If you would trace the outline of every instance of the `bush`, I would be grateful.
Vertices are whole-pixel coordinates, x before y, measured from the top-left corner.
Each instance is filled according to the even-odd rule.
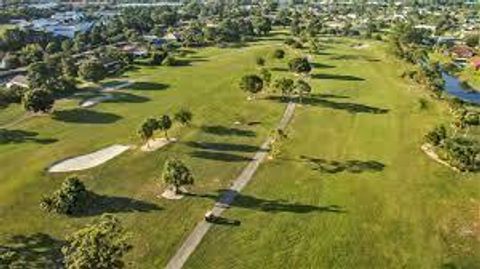
[[[288,64],[290,71],[297,73],[309,73],[311,70],[312,69],[310,64],[306,58],[295,58],[291,60],[290,60]]]
[[[167,56],[165,52],[162,52],[156,51],[151,53],[150,62],[151,65],[161,65],[164,60]]]
[[[273,54],[274,58],[279,59],[283,59],[285,56],[285,51],[281,49],[276,49]]]
[[[170,55],[166,57],[163,62],[162,65],[167,66],[175,66],[177,63],[177,61],[175,57],[171,55]]]
[[[263,88],[263,81],[259,76],[255,75],[246,75],[242,77],[242,78],[239,85],[240,89],[245,90],[243,91],[249,92],[253,94],[260,92]]]
[[[85,207],[86,202],[88,194],[86,189],[83,183],[76,177],[68,177],[63,183],[60,189],[56,191],[51,195],[42,199],[40,205],[42,209],[48,212],[52,212],[60,214],[70,215],[81,212]]]
[[[265,64],[265,58],[264,58],[260,56],[257,56],[255,60],[257,65],[262,66],[266,65]]]
[[[28,90],[29,89],[21,87],[14,85],[12,87],[8,88],[0,88],[0,105],[7,105],[13,103],[21,103],[22,99],[24,95]]]
[[[426,142],[427,142],[435,146],[437,146],[441,144],[447,137],[447,135],[446,128],[442,125],[440,126],[438,126],[431,131],[426,134],[425,137]]]
[[[192,120],[193,115],[191,111],[185,108],[181,108],[174,116],[174,119],[184,125],[188,125]]]
[[[457,138],[446,139],[443,149],[446,157],[452,165],[463,171],[474,171],[478,170],[480,166],[479,162],[480,152],[480,146],[478,142],[469,139],[457,137]]]

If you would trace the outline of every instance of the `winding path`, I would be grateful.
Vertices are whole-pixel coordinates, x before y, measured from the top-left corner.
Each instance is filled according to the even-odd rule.
[[[216,216],[220,216],[229,206],[233,201],[235,197],[249,182],[263,160],[264,160],[268,153],[268,148],[272,138],[269,137],[261,146],[259,151],[257,151],[250,163],[244,168],[242,172],[232,184],[228,191],[224,192],[220,199],[215,204],[211,211]],[[181,246],[170,260],[166,267],[168,269],[181,269],[189,257],[197,247],[212,225],[213,224],[202,220],[194,229],[190,235],[186,239]],[[295,103],[289,102],[287,106],[280,122],[276,128],[284,130],[292,118],[295,110]]]

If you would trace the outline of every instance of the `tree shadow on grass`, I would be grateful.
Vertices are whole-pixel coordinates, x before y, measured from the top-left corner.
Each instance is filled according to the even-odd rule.
[[[302,100],[303,104],[315,106],[320,106],[333,109],[342,110],[346,111],[353,114],[358,113],[381,114],[389,113],[389,109],[378,108],[376,107],[348,102],[336,102],[323,98],[319,98],[320,94],[315,96],[307,97]],[[284,103],[290,100],[283,98],[279,96],[269,96],[265,99]]]
[[[336,55],[338,56],[333,56],[328,59],[335,60],[362,60],[370,62],[379,62],[380,60],[375,58],[367,57],[369,56],[357,55]]]
[[[203,151],[198,150],[200,151],[195,151],[190,153],[190,155],[194,158],[198,158],[211,160],[227,162],[244,162],[253,160],[251,158],[239,155],[221,152]]]
[[[329,173],[333,174],[343,172],[357,173],[368,172],[379,172],[384,170],[385,166],[384,164],[377,161],[370,160],[366,161],[354,160],[338,161],[306,156],[301,154],[300,159],[306,161],[312,165],[312,170]]]
[[[104,124],[113,123],[123,118],[120,116],[112,113],[104,112],[98,112],[93,110],[79,109],[73,109],[69,110],[54,111],[53,115],[53,119],[59,121],[71,123],[99,124]]]
[[[29,142],[29,141],[41,144],[49,144],[54,143],[58,141],[58,139],[50,138],[38,138],[38,133],[36,132],[20,130],[16,130],[0,129],[0,146],[1,144],[18,143]]]
[[[113,98],[114,99],[110,99],[104,102],[108,103],[144,103],[150,100],[150,98],[145,97],[123,92],[114,92],[113,94],[112,92]]]
[[[193,62],[207,62],[208,60],[200,58],[194,58],[190,57],[189,59],[176,59],[175,61],[175,65],[171,66],[174,67],[192,66]]]
[[[134,90],[140,90],[144,91],[155,90],[164,90],[168,88],[169,86],[169,85],[161,83],[149,82],[136,82],[130,86],[129,85],[129,89]]]
[[[262,149],[259,147],[246,144],[239,144],[223,143],[201,142],[189,141],[191,142],[186,142],[185,144],[191,147],[206,150],[227,151],[251,152],[256,152]]]
[[[134,199],[127,197],[123,197],[102,195],[96,194],[92,192],[88,192],[88,205],[84,211],[75,213],[74,216],[79,217],[93,216],[100,215],[106,213],[127,213],[144,212],[159,211],[163,209],[155,204],[139,200]]]
[[[321,69],[325,69],[334,68],[337,66],[325,64],[316,62],[312,62],[312,63],[309,64],[314,68]]]
[[[189,194],[192,196],[211,199],[217,201],[216,206],[221,207],[228,207],[229,203],[230,206],[255,210],[271,213],[289,213],[302,214],[318,212],[319,213],[346,213],[346,210],[337,205],[318,206],[314,205],[309,205],[298,203],[294,203],[281,199],[270,199],[260,198],[236,192],[238,191],[227,189],[222,189],[217,191],[217,194],[211,194],[201,195]]]
[[[349,75],[345,75],[327,74],[322,74],[316,73],[318,74],[313,74],[310,76],[314,79],[330,79],[335,80],[354,81],[365,81],[365,79],[360,77]]]
[[[272,66],[271,71],[282,72],[287,72],[289,71],[288,68],[282,67],[273,67]]]
[[[65,242],[54,238],[49,235],[42,233],[37,233],[30,235],[16,235],[11,237],[6,244],[0,246],[0,268],[62,268],[63,259],[63,255],[61,252],[61,248]]]
[[[215,125],[211,126],[202,126],[201,129],[203,132],[216,135],[223,136],[239,136],[254,137],[256,136],[255,132],[254,132],[250,130],[246,130],[235,128],[231,128],[218,125]]]

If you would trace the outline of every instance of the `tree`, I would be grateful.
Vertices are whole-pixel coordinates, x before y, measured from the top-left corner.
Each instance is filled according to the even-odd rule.
[[[5,66],[6,69],[14,69],[20,66],[20,61],[18,57],[15,54],[11,53],[7,53],[5,57],[3,59]]]
[[[470,47],[474,48],[480,45],[480,34],[472,34],[465,37],[465,41],[466,45],[470,46]]]
[[[172,126],[172,122],[169,116],[167,115],[163,115],[158,121],[158,129],[164,131],[165,136],[167,140],[169,139],[168,136],[168,131],[171,127]]]
[[[167,54],[165,52],[161,51],[155,51],[151,53],[150,62],[151,65],[161,65],[164,60],[167,56]]]
[[[274,88],[280,91],[282,95],[282,98],[284,98],[291,95],[292,92],[294,88],[294,82],[292,79],[286,78],[281,78],[274,81]]]
[[[265,58],[264,58],[260,56],[257,56],[255,60],[257,65],[260,66],[264,66],[265,64]]]
[[[61,44],[55,41],[51,41],[53,42],[49,42],[45,48],[45,51],[50,54],[53,54],[59,52],[61,49]]]
[[[34,89],[30,91],[27,91],[23,97],[22,101],[24,108],[28,111],[38,113],[36,112],[41,112],[45,113],[49,112],[52,108],[55,100],[53,94],[49,91],[45,89],[40,88],[38,89]]]
[[[262,79],[265,83],[266,86],[269,86],[271,82],[272,76],[271,72],[266,68],[262,68],[260,71],[260,74]]]
[[[78,74],[78,67],[76,66],[74,58],[70,56],[66,56],[61,58],[61,64],[62,72],[64,76],[73,78],[77,76]]]
[[[305,81],[300,79],[301,80],[297,80],[295,84],[295,88],[298,94],[300,103],[302,103],[302,100],[304,96],[308,96],[311,93],[312,89],[310,85]]]
[[[79,75],[83,78],[88,81],[90,81],[97,82],[106,77],[106,71],[104,66],[101,62],[101,61],[95,58],[93,58],[82,62],[79,68]]]
[[[283,59],[285,55],[285,51],[281,49],[276,49],[273,54],[274,58],[279,59]]]
[[[290,71],[300,74],[302,74],[309,73],[311,70],[311,66],[307,59],[305,58],[295,58],[291,60],[290,60],[288,64]]]
[[[434,146],[437,146],[441,144],[447,137],[447,133],[446,128],[442,125],[435,127],[432,131],[428,132],[425,136],[425,139],[426,141]]]
[[[240,89],[241,89],[254,95],[259,92],[263,89],[263,82],[261,78],[259,76],[255,75],[246,75],[241,78],[240,85],[239,84]]]
[[[184,125],[189,125],[192,120],[192,118],[193,116],[191,111],[185,108],[181,108],[174,116],[174,119]]]
[[[85,206],[88,194],[86,189],[84,185],[76,176],[66,178],[62,185],[60,189],[56,191],[51,195],[47,197],[43,197],[41,201],[40,206],[43,210],[60,214],[71,215],[80,212],[85,209]]]
[[[27,44],[21,51],[21,55],[24,63],[28,64],[36,62],[42,60],[43,55],[43,51],[40,45],[36,44]]]
[[[142,139],[146,141],[147,142],[152,138],[155,131],[156,130],[158,129],[158,122],[156,119],[152,118],[147,118],[141,125],[138,131],[138,133]]]
[[[174,158],[169,158],[164,165],[162,176],[162,180],[167,184],[172,185],[176,194],[180,193],[180,187],[186,185],[192,185],[194,182],[194,178],[191,172],[187,166],[183,162],[179,160]]]
[[[92,224],[79,230],[67,237],[65,246],[61,248],[64,255],[64,261],[65,267],[70,269],[93,268],[101,269],[122,268],[125,266],[122,258],[132,247],[128,242],[129,238],[118,220],[112,215],[104,215]]]
[[[253,22],[253,26],[256,34],[259,35],[266,35],[270,32],[272,28],[272,24],[269,18],[261,16],[262,17],[258,17],[254,18]]]

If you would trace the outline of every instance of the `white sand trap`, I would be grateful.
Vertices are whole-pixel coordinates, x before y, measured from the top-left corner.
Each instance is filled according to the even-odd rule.
[[[65,172],[78,171],[92,168],[102,164],[112,159],[121,154],[131,147],[127,145],[113,145],[106,148],[84,155],[67,159],[57,163],[51,166],[48,170],[50,172]]]
[[[358,45],[354,45],[353,48],[356,49],[366,49],[370,47],[368,44],[360,44]]]
[[[109,92],[124,88],[129,86],[133,84],[133,82],[129,81],[121,84],[120,84],[109,87],[106,87],[102,90],[105,92]]]
[[[141,150],[145,152],[150,152],[155,151],[171,143],[174,143],[178,140],[175,138],[169,138],[168,140],[165,138],[160,138],[156,139],[152,139],[150,140],[145,144],[141,147]]]
[[[113,100],[114,98],[114,96],[109,94],[107,95],[105,95],[92,98],[86,100],[81,103],[80,102],[80,107],[85,108],[92,107],[102,102],[109,100]]]
[[[172,189],[174,188],[169,187],[161,194],[161,198],[162,197],[166,199],[173,200],[178,200],[183,198],[185,196],[181,193],[187,193],[189,192],[183,187],[180,187],[180,191],[182,192],[178,194]]]
[[[461,172],[459,169],[451,165],[447,162],[441,159],[435,152],[432,145],[428,143],[426,143],[421,146],[422,151],[423,151],[431,158],[437,162],[448,167],[457,172]]]

